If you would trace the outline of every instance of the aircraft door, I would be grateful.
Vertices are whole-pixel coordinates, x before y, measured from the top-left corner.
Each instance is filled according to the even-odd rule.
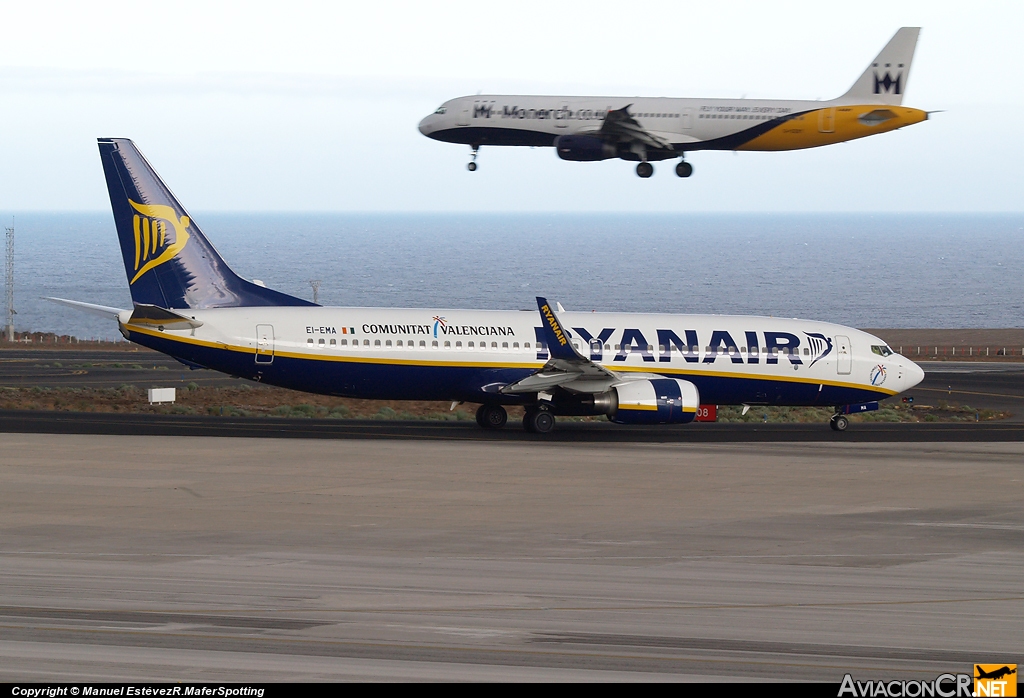
[[[849,338],[845,336],[837,336],[836,337],[837,361],[837,373],[841,375],[849,375],[852,370],[852,356],[850,342]]]
[[[681,120],[681,124],[683,129],[692,129],[692,109],[688,108],[682,109]]]
[[[461,126],[468,126],[470,123],[470,119],[472,106],[467,102],[462,107],[457,118],[456,125]]]
[[[269,364],[273,362],[274,354],[274,331],[272,325],[257,325],[257,345],[255,357],[255,362],[259,364]]]
[[[820,110],[819,113],[819,132],[824,133],[833,133],[835,130],[835,118],[836,110],[834,107]]]

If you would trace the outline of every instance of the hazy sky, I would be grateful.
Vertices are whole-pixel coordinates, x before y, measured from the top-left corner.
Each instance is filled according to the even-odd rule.
[[[189,209],[236,211],[1023,211],[1024,141],[1022,130],[1024,67],[1024,2],[894,2],[878,4],[819,3],[790,10],[779,2],[647,2],[388,2],[32,2],[0,0],[0,213],[21,210],[106,210],[108,204],[95,142],[97,136],[132,137]],[[468,147],[434,142],[416,131],[417,122],[447,98],[482,92],[827,99],[844,93],[899,26],[923,26],[904,104],[942,112],[919,126],[851,143],[791,153],[694,153],[695,176],[682,181],[663,163],[651,180],[640,180],[627,162],[573,163],[560,161],[551,149],[483,148],[478,173],[467,173]]]

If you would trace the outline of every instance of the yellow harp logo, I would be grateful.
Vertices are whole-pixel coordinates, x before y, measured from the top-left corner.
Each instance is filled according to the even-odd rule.
[[[133,216],[133,226],[135,249],[134,264],[135,276],[130,280],[130,285],[135,283],[143,274],[173,258],[185,245],[190,237],[186,230],[190,223],[188,216],[177,217],[173,208],[166,205],[149,205],[139,204],[129,199],[129,203],[138,213]],[[168,223],[173,229],[173,240],[168,242]]]

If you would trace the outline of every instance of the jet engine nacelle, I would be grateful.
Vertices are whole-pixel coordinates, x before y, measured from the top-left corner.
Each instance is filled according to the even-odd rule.
[[[556,138],[554,142],[557,154],[561,159],[571,161],[598,161],[618,157],[615,147],[606,143],[599,138],[591,136],[564,135]]]
[[[660,378],[647,380],[639,380],[616,386],[612,389],[617,399],[617,408],[608,416],[611,421],[623,424],[648,424],[689,423],[695,419],[700,401],[697,387],[690,382],[676,379]]]

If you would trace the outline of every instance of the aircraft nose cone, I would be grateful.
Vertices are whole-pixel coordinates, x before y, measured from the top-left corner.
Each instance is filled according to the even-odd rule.
[[[914,362],[908,361],[908,365],[904,366],[904,378],[906,382],[906,389],[909,389],[917,385],[923,381],[925,374],[922,368]]]
[[[430,115],[421,120],[418,126],[420,133],[428,137],[433,130],[431,125],[432,119],[432,115]]]

